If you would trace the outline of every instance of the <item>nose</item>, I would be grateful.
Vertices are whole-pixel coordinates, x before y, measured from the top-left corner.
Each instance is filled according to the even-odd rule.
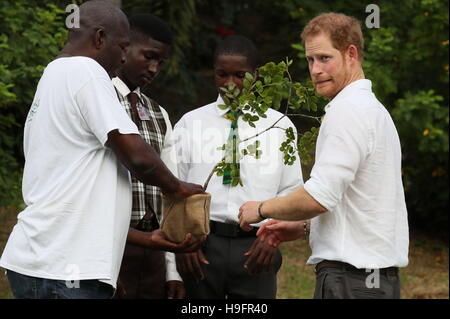
[[[153,73],[154,74],[158,73],[159,71],[160,64],[159,61],[155,60],[151,60],[148,67],[149,72]]]
[[[225,86],[228,87],[228,86],[233,84],[237,86],[237,83],[235,82],[233,77],[231,76],[230,76],[226,78],[224,82]]]
[[[310,65],[310,72],[312,76],[316,76],[321,74],[322,72],[321,67],[319,63],[315,61],[312,61]]]

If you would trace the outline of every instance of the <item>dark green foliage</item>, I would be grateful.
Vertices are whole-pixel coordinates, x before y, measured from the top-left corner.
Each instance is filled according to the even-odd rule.
[[[22,124],[33,98],[36,86],[44,68],[58,52],[66,39],[66,30],[64,26],[65,16],[64,8],[69,3],[65,2],[59,7],[55,4],[38,1],[27,1],[23,0],[13,1],[2,1],[0,8],[0,146],[0,206],[15,203],[20,197],[20,173],[23,162],[22,147],[22,135],[23,129]]]

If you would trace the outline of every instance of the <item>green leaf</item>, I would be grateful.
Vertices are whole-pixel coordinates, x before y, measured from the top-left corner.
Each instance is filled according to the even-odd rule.
[[[226,105],[229,106],[231,103],[229,99],[225,94],[224,96],[222,96],[223,99]]]
[[[261,81],[259,79],[255,84],[255,86],[257,90],[258,92],[259,90],[259,92],[263,90],[263,85]]]
[[[248,79],[244,79],[243,83],[243,87],[246,89],[250,88],[251,84],[249,80]]]

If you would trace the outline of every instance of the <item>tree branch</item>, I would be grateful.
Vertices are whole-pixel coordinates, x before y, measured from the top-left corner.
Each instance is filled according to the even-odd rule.
[[[210,173],[206,181],[205,182],[203,187],[206,192],[206,190],[208,185],[211,179],[214,174],[215,170],[219,165],[221,162],[225,160],[225,155],[214,167]]]
[[[294,114],[286,114],[286,116],[294,116],[303,117],[311,119],[313,119],[319,122],[319,124],[321,124],[320,117],[316,117],[302,114],[292,113]]]
[[[285,115],[284,115],[281,117],[274,123],[272,125],[261,132],[257,133],[257,134],[240,141],[239,143],[247,141],[253,138],[257,137],[262,134],[271,129],[275,127],[275,126],[279,121],[285,117],[287,116]]]

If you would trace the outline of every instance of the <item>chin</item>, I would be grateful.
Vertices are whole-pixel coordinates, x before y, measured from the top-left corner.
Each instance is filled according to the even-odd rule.
[[[330,100],[336,96],[337,94],[337,92],[333,92],[333,90],[328,89],[324,88],[320,89],[316,89],[317,94]]]
[[[327,90],[322,88],[317,88],[316,86],[316,91],[318,95],[325,97],[327,97],[328,93],[327,95]]]
[[[139,82],[138,86],[141,87],[145,87],[143,86],[149,85],[153,82],[151,81],[142,81],[140,82]]]

